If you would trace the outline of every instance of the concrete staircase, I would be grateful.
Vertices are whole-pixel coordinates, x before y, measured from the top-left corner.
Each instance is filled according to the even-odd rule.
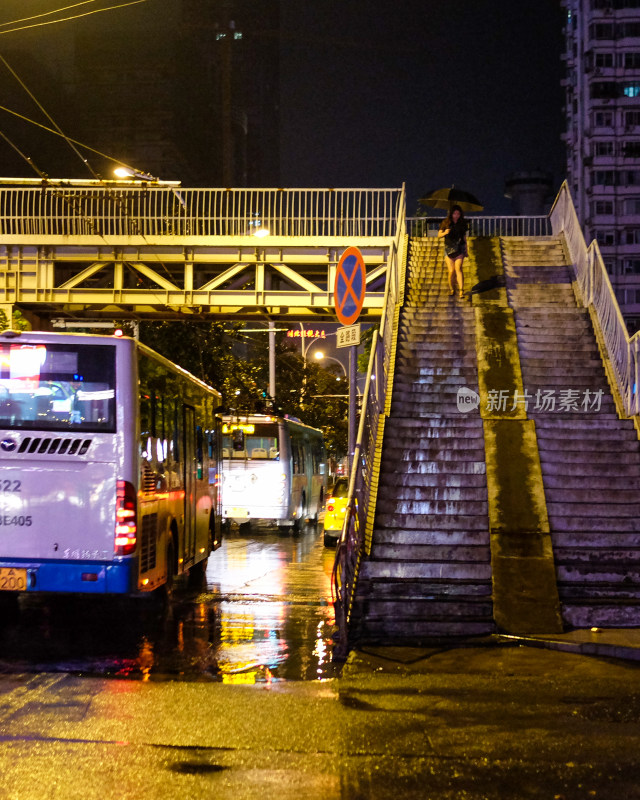
[[[401,310],[391,413],[386,423],[371,548],[362,561],[351,618],[352,643],[413,645],[495,632],[497,618],[502,629],[517,633],[557,632],[563,627],[640,627],[640,444],[632,421],[619,418],[589,313],[577,303],[562,240],[551,237],[474,241],[465,269],[468,291],[476,280],[473,303],[449,297],[441,243],[434,238],[411,239],[405,306]],[[501,390],[503,380],[512,393],[521,386],[527,408],[493,411],[487,402],[492,390]],[[458,389],[475,391],[482,398],[479,413],[458,410]]]
[[[391,414],[386,424],[371,556],[363,562],[356,592],[352,621],[353,641],[372,643],[390,642],[413,644],[436,639],[489,633],[495,630],[492,609],[485,456],[482,420],[478,414],[466,415],[458,410],[457,393],[462,386],[478,392],[474,312],[469,302],[449,297],[441,243],[433,238],[411,240],[406,298],[401,314]]]
[[[509,304],[514,308],[524,388],[531,396],[527,412],[535,423],[564,624],[575,627],[640,625],[640,448],[633,422],[618,417],[588,311],[577,305],[560,239],[504,239],[502,245]]]

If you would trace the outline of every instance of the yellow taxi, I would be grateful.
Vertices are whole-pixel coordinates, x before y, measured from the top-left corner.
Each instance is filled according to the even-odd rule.
[[[347,477],[342,477],[337,479],[330,492],[325,504],[324,527],[324,545],[328,547],[336,544],[341,534],[347,508],[349,481]]]

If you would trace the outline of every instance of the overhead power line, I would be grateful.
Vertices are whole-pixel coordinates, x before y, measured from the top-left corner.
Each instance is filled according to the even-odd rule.
[[[39,169],[33,160],[19,149],[17,145],[14,144],[4,132],[0,131],[0,137],[6,141],[33,169],[37,173],[39,177],[46,180],[48,176]]]
[[[114,163],[132,170],[136,172],[136,168],[121,161],[75,139],[67,136],[61,133],[56,130],[34,120],[20,113],[1,105],[0,110],[4,111],[48,132],[65,139],[70,142],[98,155]]]
[[[18,31],[51,25],[66,21],[77,19],[91,15],[126,7],[146,2],[149,0],[127,0],[129,1],[101,9],[97,9],[57,19],[25,25],[20,25],[18,20],[18,27],[12,27],[7,30],[0,30],[0,35],[4,35]],[[6,23],[10,25],[14,23]]]
[[[65,140],[74,153],[78,156],[83,163],[89,170],[94,178],[100,178],[90,165],[88,159],[86,159],[43,106],[20,77],[0,53],[0,60],[45,116],[49,120],[56,130]]]
[[[0,27],[6,27],[12,25],[30,21],[55,14],[85,5],[97,2],[100,0],[82,0],[83,1],[74,4],[27,17],[7,22],[0,23]]]

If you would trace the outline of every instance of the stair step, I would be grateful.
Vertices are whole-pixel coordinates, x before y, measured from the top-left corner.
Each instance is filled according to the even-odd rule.
[[[476,461],[484,459],[485,455],[484,442],[477,439],[470,439],[465,448],[465,442],[458,439],[447,439],[440,441],[436,439],[428,439],[423,445],[413,444],[402,444],[394,442],[392,446],[386,446],[385,451],[386,457],[393,463],[400,461],[409,461],[413,463],[418,463],[422,461]],[[640,463],[640,457],[637,457],[633,463]]]
[[[447,385],[453,387],[457,391],[460,387],[471,388],[465,383],[464,376],[445,374],[436,375],[430,374],[423,374],[425,370],[412,369],[405,367],[396,370],[394,389],[399,385],[421,386],[425,387],[442,386]]]
[[[407,546],[422,545],[441,545],[445,544],[451,546],[489,546],[489,531],[437,530],[410,530],[375,528],[373,535],[373,543],[403,545]]]
[[[598,417],[589,422],[589,427],[585,428],[584,420],[557,414],[559,415],[548,415],[536,421],[536,429],[538,433],[558,436],[564,434],[569,434],[573,431],[587,433],[591,436],[604,436],[615,435],[616,430],[622,434],[637,438],[633,420],[629,419],[602,420]]]
[[[632,627],[637,627],[640,622],[640,596],[637,604],[629,603],[619,604],[603,603],[596,605],[591,600],[587,607],[574,604],[563,604],[563,618],[567,624],[576,628],[588,628],[595,627],[604,628],[613,627],[617,628]]]
[[[385,435],[396,437],[406,436],[419,437],[421,441],[428,439],[472,439],[483,438],[483,429],[482,424],[471,427],[458,426],[453,424],[449,427],[433,427],[423,423],[418,426],[405,426],[393,424],[396,421],[391,417],[385,428]]]
[[[574,583],[578,581],[588,584],[629,584],[640,589],[640,563],[636,563],[634,569],[628,569],[628,565],[605,565],[599,570],[595,565],[583,564],[570,565],[566,566],[561,565],[557,567],[558,581]]]
[[[564,502],[547,501],[547,510],[549,517],[558,520],[563,517],[570,517],[574,518],[580,515],[588,515],[594,524],[597,520],[605,519],[609,524],[629,519],[639,522],[636,530],[640,530],[640,504],[636,498],[635,502],[600,503]]]
[[[477,489],[482,488],[486,496],[486,479],[484,473],[472,473],[452,474],[447,472],[422,474],[411,473],[385,472],[383,466],[383,471],[380,477],[380,487],[389,487],[421,489]]]
[[[594,451],[601,453],[608,452],[637,453],[640,464],[640,443],[636,440],[619,436],[607,438],[599,432],[595,436],[593,432],[589,431],[584,434],[585,438],[575,437],[571,438],[559,437],[553,433],[548,433],[544,431],[537,431],[538,447],[547,451],[557,450],[574,453],[585,453],[590,458]]]
[[[588,488],[580,489],[567,487],[555,488],[548,485],[548,481],[544,480],[547,503],[587,503],[600,504],[639,503],[640,497],[637,489],[626,489],[592,486]]]
[[[412,416],[407,417],[392,415],[386,423],[386,428],[399,429],[456,429],[460,428],[467,429],[476,429],[483,430],[483,421],[478,417],[474,417],[460,414],[456,414],[449,417],[442,416],[430,418],[425,420],[419,419]]]
[[[624,465],[625,471],[629,466],[636,467],[640,467],[640,454],[636,452],[626,452],[622,455],[611,451],[605,452],[593,451],[588,454],[588,463],[585,463],[585,454],[581,452],[567,451],[566,449],[554,450],[540,449],[540,457],[541,463],[545,464],[552,463],[557,465],[578,464],[583,464],[584,466],[605,465]]]
[[[568,476],[574,478],[600,476],[605,478],[612,477],[622,482],[629,478],[636,478],[640,476],[640,465],[624,465],[616,461],[606,464],[601,463],[569,462],[558,462],[553,459],[541,458],[542,473],[546,482],[548,476],[563,479]]]
[[[406,514],[402,515],[395,515],[386,513],[376,514],[375,525],[381,528],[395,528],[407,530],[423,530],[434,527],[444,530],[450,529],[479,530],[488,530],[488,521],[486,515],[443,515],[436,520],[428,518],[421,514],[417,515]],[[588,530],[589,526],[584,525],[580,530]]]
[[[488,512],[488,504],[485,497],[482,501],[468,500],[438,500],[432,501],[427,499],[421,500],[389,499],[378,496],[376,508],[376,514],[386,515],[390,514],[396,517],[416,516],[420,515],[433,517],[466,516],[472,515],[487,516]],[[636,507],[619,506],[619,516],[629,516],[637,511]],[[587,510],[580,507],[582,511]]]
[[[418,646],[422,644],[426,645],[443,640],[448,643],[455,637],[467,638],[473,636],[484,636],[495,632],[496,628],[494,623],[488,620],[483,622],[467,621],[414,621],[410,622],[400,621],[396,618],[377,620],[373,621],[368,618],[363,624],[363,631],[360,638],[372,644],[405,645]]]
[[[464,455],[479,456],[484,455],[484,440],[477,437],[460,439],[452,436],[440,438],[436,437],[400,437],[396,434],[392,434],[389,438],[385,437],[384,446],[390,458],[397,457],[397,453],[401,450],[403,460],[431,460],[431,456],[445,452],[453,458],[457,458],[461,452]]]
[[[640,531],[640,522],[637,518],[629,517],[623,517],[603,518],[582,515],[578,516],[556,515],[549,512],[549,520],[552,531],[598,531],[602,533],[615,532],[636,532]]]
[[[360,595],[360,589],[370,595],[375,595],[378,599],[404,600],[437,598],[442,600],[446,598],[457,599],[468,599],[477,598],[476,602],[483,602],[492,595],[491,582],[465,582],[447,583],[446,581],[430,580],[388,579],[377,580],[367,578],[361,575],[358,584]]]
[[[489,563],[461,563],[415,562],[405,563],[394,561],[380,561],[367,560],[362,563],[360,575],[364,578],[402,578],[412,580],[418,579],[463,580],[472,580],[489,581],[491,577],[491,568]]]
[[[396,374],[403,374],[410,370],[415,370],[417,374],[426,375],[449,377],[455,377],[464,378],[469,372],[468,367],[463,367],[459,365],[453,365],[449,366],[445,364],[439,365],[426,358],[420,359],[420,364],[414,357],[398,354],[396,362]]]
[[[423,622],[432,621],[446,622],[451,621],[492,619],[493,605],[491,601],[481,600],[464,602],[457,599],[436,599],[427,597],[408,600],[400,600],[369,598],[366,604],[367,625],[373,626],[381,619],[400,619],[410,621],[414,620]]]
[[[563,565],[584,564],[595,565],[600,569],[613,565],[623,564],[628,566],[631,561],[640,567],[640,548],[636,548],[635,552],[629,549],[623,548],[616,549],[603,547],[584,549],[554,547],[554,556],[556,565]]]
[[[392,399],[392,414],[399,413],[404,415],[409,414],[426,418],[432,415],[445,414],[449,417],[456,408],[456,403],[455,399],[445,405],[441,402],[435,402],[427,400],[419,401],[398,400]],[[478,410],[472,413],[479,414]]]
[[[422,562],[433,562],[453,564],[463,563],[475,563],[486,564],[490,562],[490,549],[489,545],[479,546],[464,546],[459,544],[451,545],[420,545],[416,544],[404,545],[396,543],[392,544],[377,543],[375,554],[376,560],[393,561],[400,561],[405,563]]]

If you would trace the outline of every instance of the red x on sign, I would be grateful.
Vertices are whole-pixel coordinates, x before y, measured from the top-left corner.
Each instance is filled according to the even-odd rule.
[[[345,326],[354,324],[358,318],[363,305],[366,288],[366,270],[362,254],[357,247],[349,247],[343,253],[338,264],[334,288],[334,301],[336,313],[339,320]]]

